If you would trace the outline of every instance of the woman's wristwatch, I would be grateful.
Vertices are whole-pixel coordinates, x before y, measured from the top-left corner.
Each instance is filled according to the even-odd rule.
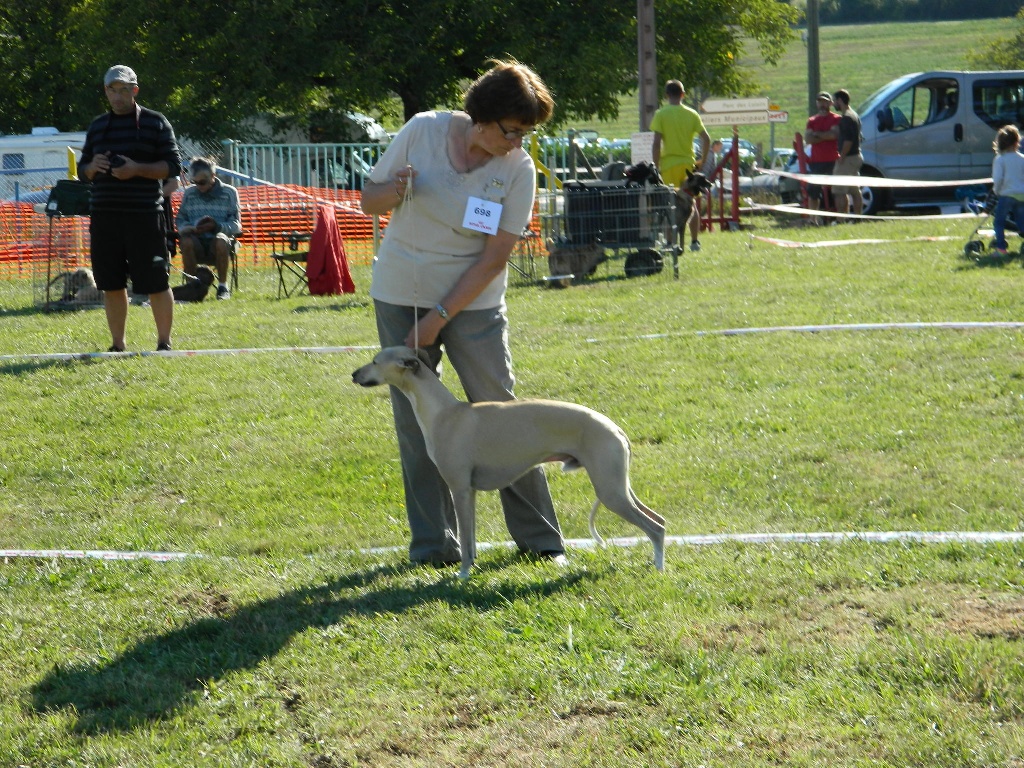
[[[443,320],[448,321],[449,319],[449,313],[441,303],[435,304],[435,309]]]

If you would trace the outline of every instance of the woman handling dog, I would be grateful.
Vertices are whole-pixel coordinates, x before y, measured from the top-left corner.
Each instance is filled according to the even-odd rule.
[[[470,401],[506,401],[514,399],[505,299],[507,260],[533,212],[536,173],[533,161],[522,148],[522,138],[552,115],[554,102],[544,83],[531,69],[514,61],[497,63],[470,86],[464,96],[464,111],[418,113],[401,129],[372,172],[362,194],[362,209],[370,215],[392,214],[373,266],[372,290],[380,343],[384,348],[400,345],[424,349],[438,373],[444,349]],[[409,552],[412,562],[445,565],[461,562],[456,520],[449,491],[428,454],[410,403],[402,393],[392,387],[391,398],[400,451],[411,540]],[[499,493],[507,527],[521,550],[560,560],[564,555],[564,545],[543,470],[536,468]]]

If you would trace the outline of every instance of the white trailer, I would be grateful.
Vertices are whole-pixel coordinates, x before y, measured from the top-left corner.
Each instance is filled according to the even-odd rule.
[[[52,127],[33,128],[30,134],[0,136],[0,200],[23,200],[37,202],[32,194],[48,193],[49,188],[59,179],[66,178],[75,171],[86,136],[85,132],[61,132]]]

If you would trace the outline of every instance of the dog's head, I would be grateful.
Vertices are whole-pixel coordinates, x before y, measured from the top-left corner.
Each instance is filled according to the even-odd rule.
[[[698,172],[694,173],[687,170],[687,178],[682,187],[683,190],[694,197],[698,197],[701,193],[709,191],[713,188],[713,184],[704,173]]]
[[[642,161],[625,169],[624,174],[626,179],[632,182],[640,184],[654,184],[658,185],[662,184],[662,179],[656,166],[652,163],[646,161]]]
[[[201,284],[208,287],[212,285],[215,279],[215,275],[212,269],[205,265],[197,265],[196,270],[195,278],[198,279]]]
[[[376,355],[371,363],[360,368],[353,372],[352,377],[353,382],[365,387],[370,387],[387,384],[402,388],[404,383],[410,376],[414,377],[423,372],[433,372],[433,366],[426,352],[421,349],[413,350],[404,346],[395,346],[383,349]]]
[[[96,287],[94,276],[92,270],[84,267],[76,269],[71,275],[69,281],[71,289],[76,290],[88,287]]]

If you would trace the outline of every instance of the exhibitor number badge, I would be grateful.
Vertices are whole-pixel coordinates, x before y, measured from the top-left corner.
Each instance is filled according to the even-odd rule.
[[[467,204],[462,227],[492,235],[497,234],[502,208],[502,204],[490,201],[477,197],[470,197]]]

